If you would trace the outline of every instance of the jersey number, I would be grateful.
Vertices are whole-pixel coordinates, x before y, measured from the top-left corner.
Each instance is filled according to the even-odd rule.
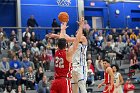
[[[55,60],[55,67],[64,68],[64,62],[63,58],[60,58],[56,57]]]

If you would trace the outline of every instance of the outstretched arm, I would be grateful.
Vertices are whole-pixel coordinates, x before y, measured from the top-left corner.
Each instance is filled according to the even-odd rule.
[[[73,42],[73,46],[70,47],[67,53],[68,57],[68,61],[69,59],[71,62],[72,56],[76,50],[77,48],[83,33],[81,32],[83,32],[84,18],[82,17],[79,22],[79,27],[78,31],[76,35],[75,41]]]
[[[58,38],[65,38],[66,32],[66,28],[68,27],[66,22],[62,23],[61,26],[60,37]]]
[[[48,36],[51,38],[59,38],[60,36],[61,35],[55,34],[51,34],[51,32]]]

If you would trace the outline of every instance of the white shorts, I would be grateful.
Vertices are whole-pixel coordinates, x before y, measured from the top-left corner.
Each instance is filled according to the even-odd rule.
[[[82,80],[86,81],[87,79],[87,68],[84,66],[73,66],[73,70],[71,71],[75,71],[77,73],[77,77],[78,79],[77,78],[78,81]],[[73,79],[70,81],[73,83],[75,83]]]

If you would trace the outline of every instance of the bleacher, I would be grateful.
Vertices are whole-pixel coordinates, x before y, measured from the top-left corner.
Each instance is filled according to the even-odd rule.
[[[128,77],[129,71],[130,62],[129,59],[124,59],[122,60],[115,60],[111,63],[113,64],[117,63],[119,67],[119,72],[122,74],[124,81],[125,82],[129,76]],[[88,93],[102,93],[103,92],[104,86],[103,86],[99,89],[97,88],[98,86],[103,80],[95,80],[95,84],[87,87]],[[137,78],[140,78],[140,74],[137,70],[135,74],[135,75],[131,77],[131,80],[134,85],[135,85],[136,89],[135,88],[135,93],[140,93],[140,81],[136,81]],[[95,54],[92,56],[94,60],[95,58],[96,60],[96,54]],[[121,61],[121,66],[120,64]]]

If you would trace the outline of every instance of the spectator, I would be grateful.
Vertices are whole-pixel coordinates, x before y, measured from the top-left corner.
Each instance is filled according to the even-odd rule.
[[[2,29],[4,28],[0,27],[0,35],[5,38],[7,37],[6,32]]]
[[[88,23],[87,20],[85,20],[84,25],[84,27],[83,28],[86,33],[86,35],[89,35],[90,28],[91,28]]]
[[[45,37],[42,41],[43,45],[46,46],[48,41],[48,35],[45,35]]]
[[[31,41],[29,40],[31,39],[27,39],[26,44],[29,50],[30,48],[31,50],[32,45]]]
[[[88,60],[87,63],[88,68],[87,73],[87,84],[90,85],[91,84],[92,86],[95,82],[94,81],[94,73],[92,69],[91,68],[92,63],[91,65],[92,61],[93,60]]]
[[[33,56],[30,50],[28,49],[25,54],[27,56],[28,60],[29,61],[33,61]]]
[[[135,33],[133,31],[131,35],[130,34],[130,39],[134,39],[137,40],[137,37]]]
[[[17,82],[16,75],[15,77],[16,72],[13,68],[9,68],[11,69],[7,72],[5,78],[6,76],[5,81],[5,85],[7,86],[11,86],[13,88],[11,89],[16,89],[16,80]]]
[[[20,46],[17,41],[16,43],[15,41],[12,51],[16,53],[17,56],[21,51],[22,51]]]
[[[38,93],[50,93],[48,88],[47,87],[47,77],[44,75],[41,81],[39,82],[38,87],[39,85]]]
[[[33,43],[33,47],[31,49],[32,54],[35,54],[33,53],[38,52],[39,55],[40,53],[39,49],[36,45],[36,43]]]
[[[23,41],[27,42],[28,38],[30,40],[31,35],[29,31],[29,27],[28,29],[27,27],[25,32],[23,32]]]
[[[39,49],[40,50],[44,48],[45,47],[41,40],[39,40],[37,44],[37,46]]]
[[[21,85],[18,85],[18,87],[16,93],[26,93],[24,89],[23,90]]]
[[[99,48],[101,48],[102,42],[100,41],[98,36],[97,35],[95,42],[95,46]]]
[[[52,50],[48,49],[46,49],[47,55],[49,57],[49,61],[52,62],[53,60],[53,55]]]
[[[98,54],[96,61],[95,60],[95,65],[97,76],[96,74],[97,77],[95,78],[99,79],[103,79],[104,77],[104,68],[102,64],[101,56],[99,55]]]
[[[61,26],[57,23],[56,19],[53,19],[52,26],[54,28],[59,28]],[[56,34],[61,31],[58,29],[53,30],[56,31],[54,33]]]
[[[27,89],[29,89],[33,90],[35,85],[35,75],[33,71],[32,67],[29,67],[29,69],[27,73],[26,72],[27,84]]]
[[[117,40],[117,38],[119,34],[117,33],[115,28],[113,28],[111,32],[111,34],[113,38],[114,42],[118,41]]]
[[[18,60],[16,54],[13,58],[13,60],[11,60],[9,64],[10,64],[10,68],[13,68],[15,70],[19,70],[21,68],[21,64]]]
[[[42,79],[44,74],[43,69],[42,67],[39,67],[36,73],[36,79],[37,85],[41,79]]]
[[[53,41],[54,40],[50,38],[48,39],[47,48],[50,49],[54,46]]]
[[[32,32],[31,34],[30,41],[34,43],[37,41],[37,36],[36,38],[35,32]]]
[[[130,38],[130,42],[134,45],[136,45],[137,41],[137,38],[136,40],[133,36],[131,40]]]
[[[19,85],[24,85],[26,88],[27,84],[27,79],[25,73],[24,68],[22,68],[16,73],[17,83]]]
[[[127,31],[129,38],[130,36],[133,32],[133,30],[132,29],[128,29]]]
[[[22,42],[22,47],[21,45],[22,50],[22,54],[23,52],[25,54],[28,49],[27,44],[26,46],[26,42]]]
[[[112,47],[110,46],[111,42],[107,42],[107,45],[104,50],[109,53],[112,52]]]
[[[137,36],[137,41],[140,41],[140,31]]]
[[[17,41],[16,42],[16,38],[13,38],[13,41],[10,42],[10,50],[12,50],[14,46],[14,45]]]
[[[127,40],[127,38],[129,38],[128,34],[126,33],[128,32],[124,32],[124,33],[122,37],[122,41],[125,43]]]
[[[99,37],[98,35],[99,41],[103,42],[101,41],[103,41],[103,37],[102,32],[99,32]]]
[[[98,37],[98,32],[95,28],[93,34],[93,39],[96,39],[97,35]]]
[[[35,27],[35,24],[38,28],[38,24],[35,18],[34,19],[34,15],[31,15],[27,22],[27,26],[30,27]]]
[[[13,41],[14,38],[18,39],[17,38],[17,34],[16,36],[15,30],[12,30],[12,31],[10,35],[10,41]]]
[[[54,77],[52,75],[48,80],[48,85],[49,89],[50,89],[52,82],[54,79]]]
[[[104,50],[107,45],[107,41],[105,36],[102,43],[102,50]]]
[[[124,93],[134,93],[135,87],[132,83],[130,79],[129,77],[124,85]]]
[[[94,42],[93,35],[94,32],[92,30],[89,34],[89,38],[88,36],[89,40],[88,38],[89,45],[91,45],[92,46]]]
[[[4,79],[7,72],[8,70],[9,72],[9,67],[10,69],[9,64],[6,57],[3,57],[2,60],[2,62],[0,62],[0,78],[3,79]]]
[[[111,48],[113,49],[115,47],[115,43],[114,40],[111,40],[110,43]]]
[[[113,40],[114,42],[113,37],[114,36],[110,35],[108,36],[108,40],[106,41],[111,42]]]
[[[40,62],[41,58],[40,60],[40,54],[39,56],[38,52],[34,52],[36,53],[33,55],[33,62],[35,65],[36,70],[38,68],[40,67],[38,66],[42,66]]]
[[[50,67],[50,59],[48,55],[47,56],[46,51],[43,51],[43,54],[41,55],[42,63],[43,66],[46,72],[46,69],[48,71]]]
[[[130,60],[133,59],[136,54],[135,50],[133,49],[131,49],[131,51],[129,55],[129,58]]]
[[[30,66],[31,68],[31,63],[32,62],[28,61],[27,56],[25,56],[23,57],[22,66],[25,70],[25,73],[27,71]]]
[[[124,51],[125,43],[122,42],[122,38],[120,38],[122,37],[118,38],[118,42],[115,43],[118,44],[118,47],[122,53],[123,49]]]
[[[7,46],[8,40],[5,38],[7,37],[5,37],[1,34],[0,34],[1,46],[1,50],[9,49],[8,48],[8,44]]]
[[[13,90],[15,89],[12,89],[12,87],[8,85],[7,87],[6,85],[5,91],[2,93],[17,93]]]
[[[140,66],[138,62],[137,57],[138,56],[134,55],[133,59],[130,60],[130,69],[139,69],[140,71]]]
[[[87,56],[87,60],[92,60],[92,55],[89,53]]]

